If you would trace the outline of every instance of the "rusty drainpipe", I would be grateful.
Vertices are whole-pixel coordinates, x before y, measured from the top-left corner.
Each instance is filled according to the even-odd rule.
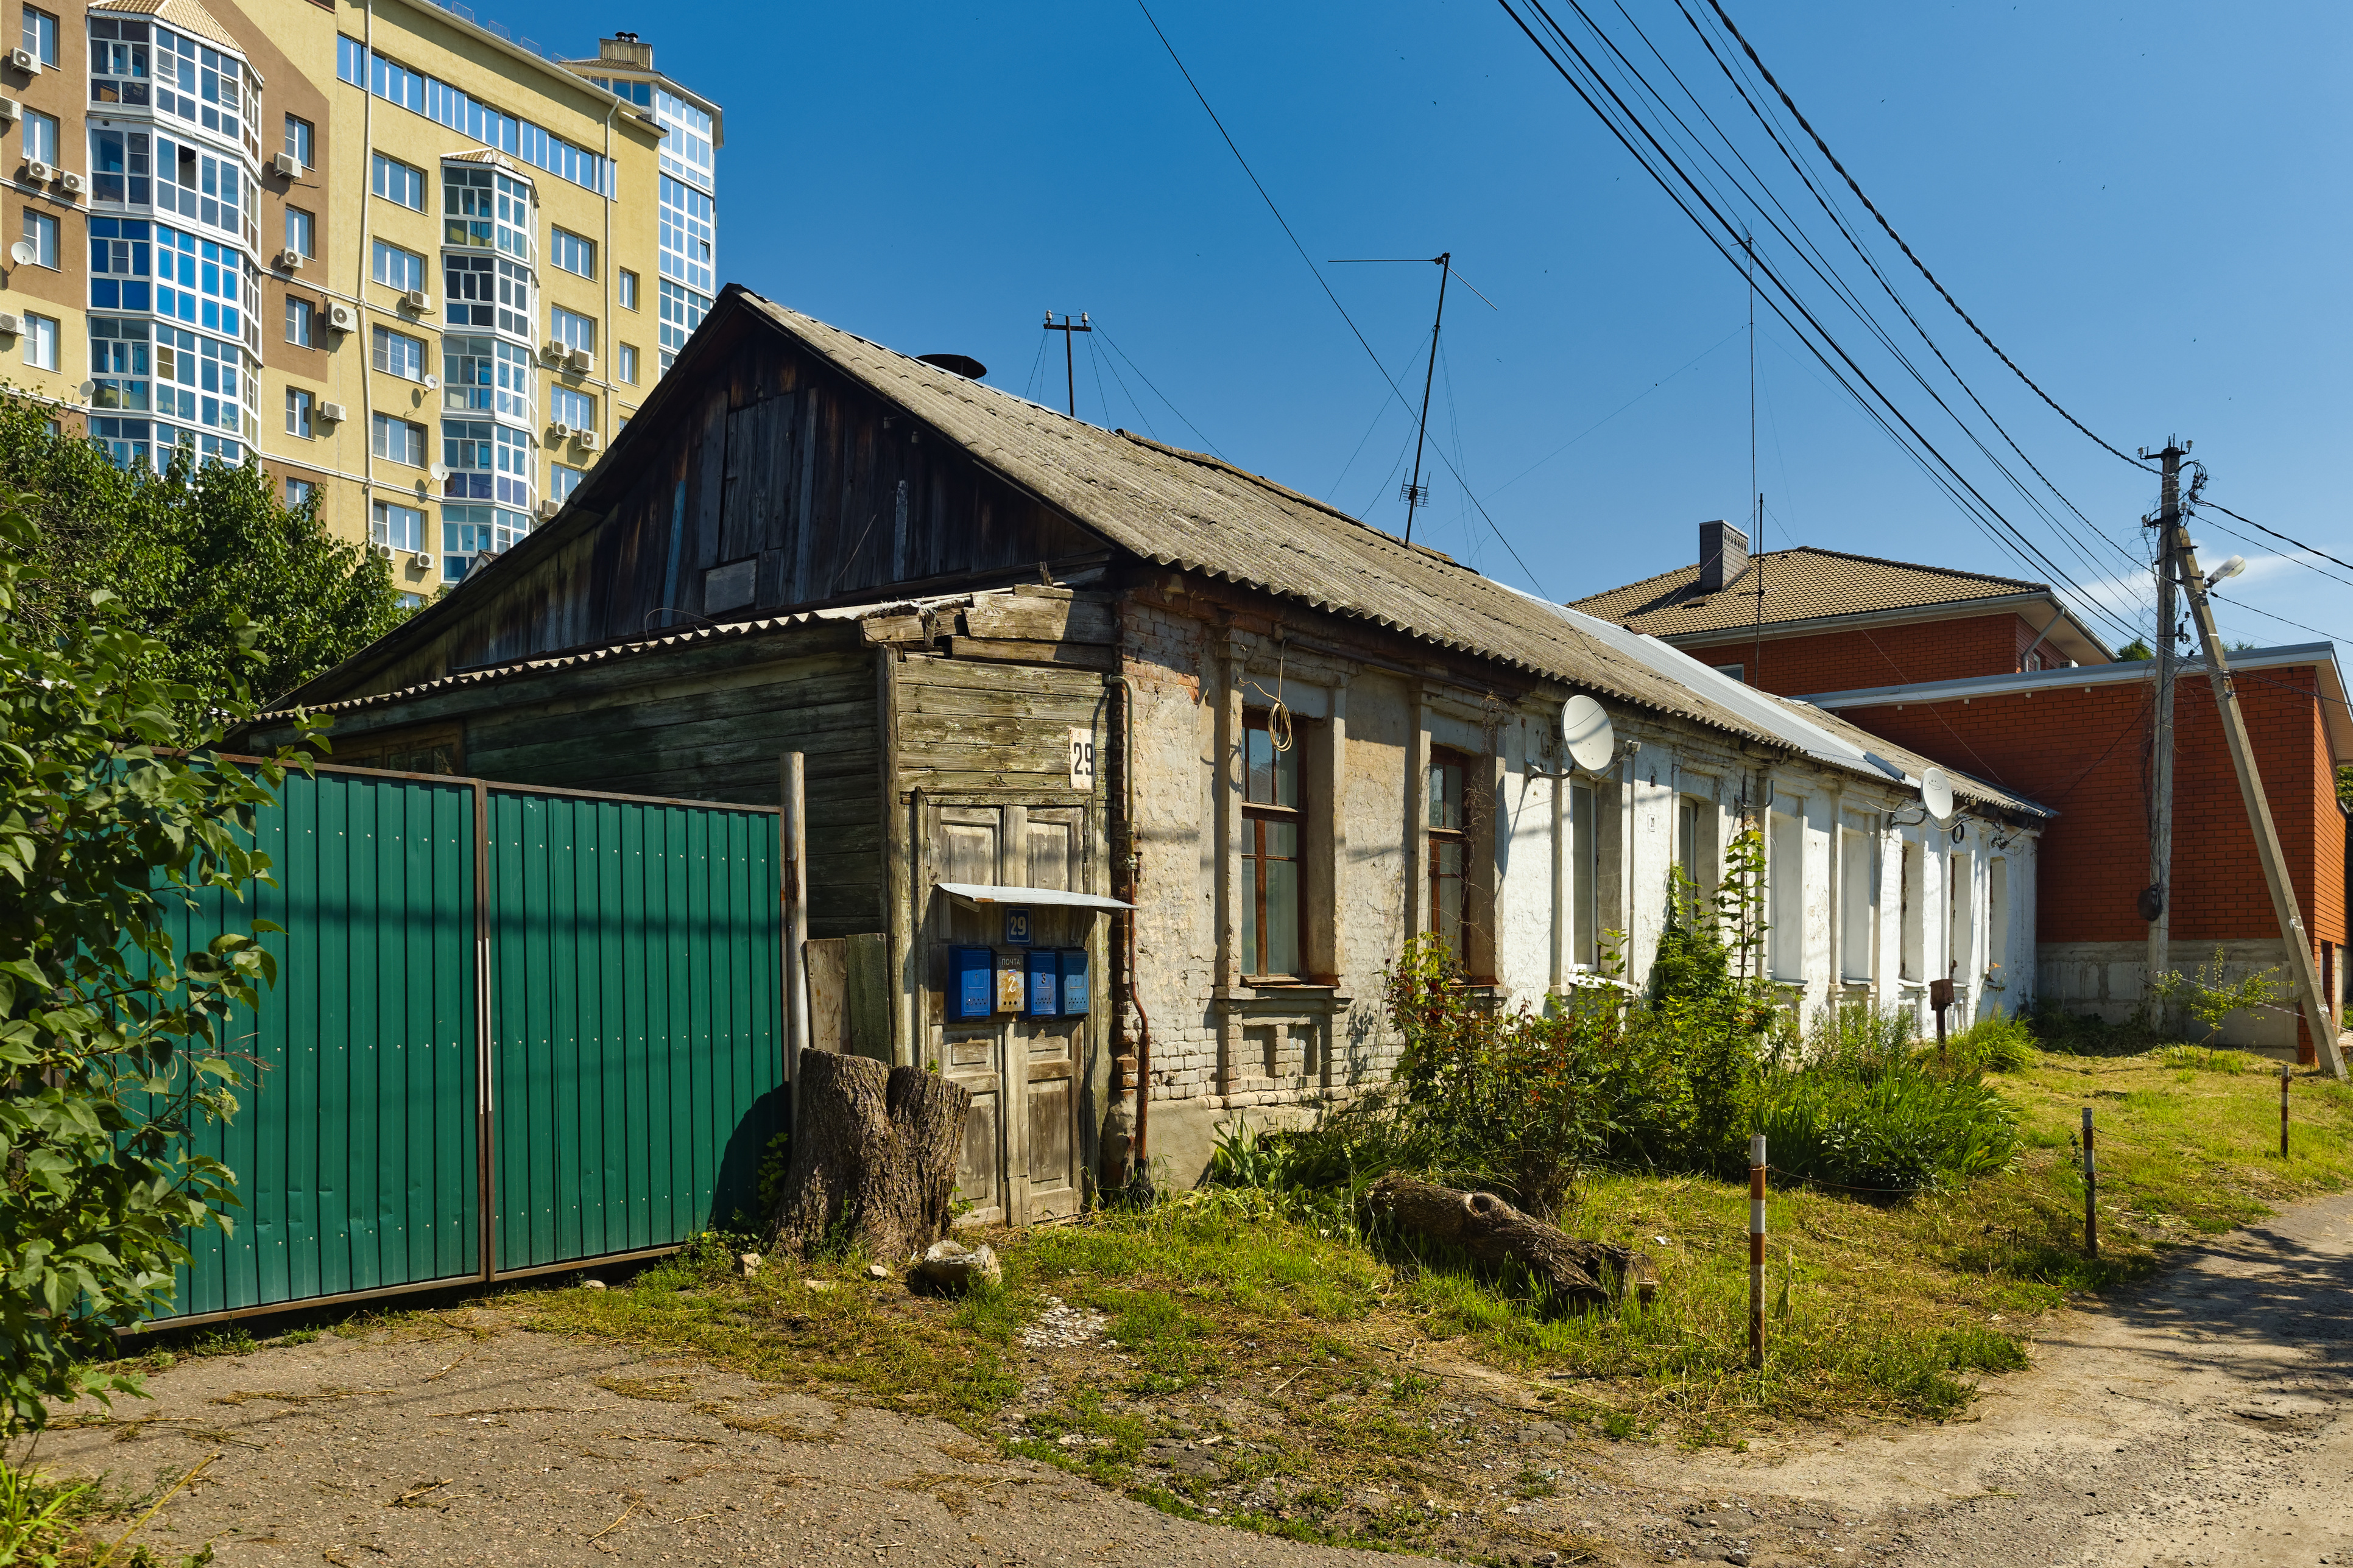
[[[1137,909],[1132,908],[1124,912],[1128,1001],[1136,1013],[1139,1025],[1134,1072],[1135,1111],[1131,1156],[1139,1175],[1147,1171],[1148,1075],[1150,1068],[1150,1024],[1138,984],[1136,960]],[[1121,752],[1124,801],[1122,820],[1126,844],[1121,859],[1126,902],[1136,904],[1141,860],[1134,808],[1134,730],[1135,690],[1131,678],[1123,673],[1112,673],[1105,679],[1122,689],[1122,725]]]

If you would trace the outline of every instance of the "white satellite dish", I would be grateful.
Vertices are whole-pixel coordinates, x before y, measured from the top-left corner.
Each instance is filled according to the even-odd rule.
[[[449,470],[441,464],[436,463],[430,466],[428,472],[433,482],[438,483],[448,479]]]
[[[1922,800],[1930,816],[1941,826],[1949,824],[1955,814],[1955,802],[1949,776],[1940,767],[1931,766],[1924,771],[1921,783]]]
[[[30,241],[19,239],[11,246],[9,253],[14,262],[19,266],[31,264],[37,256],[37,249]]]
[[[1562,737],[1573,763],[1588,772],[1598,772],[1608,766],[1615,752],[1614,727],[1606,710],[1590,696],[1580,694],[1570,697],[1564,704],[1561,716]]]

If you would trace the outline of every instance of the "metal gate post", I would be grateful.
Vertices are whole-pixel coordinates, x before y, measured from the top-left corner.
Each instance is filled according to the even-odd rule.
[[[475,1022],[477,1042],[478,1194],[480,1278],[486,1282],[495,1279],[496,1268],[493,1089],[494,1075],[489,805],[487,784],[478,779],[473,784],[473,847],[475,864]]]
[[[805,957],[807,915],[806,864],[807,827],[804,752],[789,752],[781,758],[779,821],[783,875],[780,894],[784,907],[785,1078],[790,1090],[797,1088],[799,1053],[807,1047],[810,1025]]]

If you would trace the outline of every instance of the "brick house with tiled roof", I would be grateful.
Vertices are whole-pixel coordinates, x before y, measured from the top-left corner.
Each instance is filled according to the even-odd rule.
[[[2042,584],[1803,547],[1751,557],[1738,528],[1702,524],[1700,562],[1574,602],[1576,608],[1660,638],[1746,682],[1811,704],[2057,812],[2042,842],[2034,994],[2046,1003],[2120,1021],[2142,1007],[2147,990],[2147,925],[2137,903],[2148,880],[2151,664],[2121,662]],[[2239,697],[2326,991],[2339,1008],[2348,988],[2348,827],[2334,794],[2334,768],[2353,760],[2353,710],[2328,643],[2234,654]],[[2175,849],[2169,891],[2170,967],[2187,973],[2224,948],[2231,978],[2284,962],[2280,937],[2201,661],[2190,654],[2176,691]],[[2315,1060],[2301,1021],[2286,1010],[2233,1015],[2222,1035],[2227,1042]]]
[[[1702,524],[1699,562],[1571,603],[1581,611],[1659,638],[1747,683],[1785,695],[2113,661],[2113,654],[2043,584],[1807,547],[1750,555],[1746,533],[1726,522]]]

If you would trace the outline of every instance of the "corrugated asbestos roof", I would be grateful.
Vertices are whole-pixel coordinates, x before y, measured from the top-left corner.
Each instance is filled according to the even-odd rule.
[[[1083,422],[910,357],[743,290],[743,301],[878,395],[910,409],[987,466],[1130,553],[1401,631],[1423,641],[1714,728],[1771,742],[1778,739],[1555,614],[1555,607],[1484,577],[1437,552],[1410,545],[1303,495],[1214,458]]]
[[[1637,583],[1573,601],[1575,608],[1654,636],[1670,637],[1753,626],[1758,619],[1758,581],[1763,578],[1763,624],[1946,605],[2050,592],[2042,584],[1806,547],[1754,555],[1744,571],[1722,590],[1707,594],[1697,588],[1700,568],[1696,563]]]

